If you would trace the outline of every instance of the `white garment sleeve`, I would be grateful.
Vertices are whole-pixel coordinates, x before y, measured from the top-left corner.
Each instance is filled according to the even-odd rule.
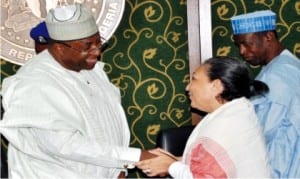
[[[168,171],[170,175],[174,178],[182,179],[186,179],[193,178],[193,176],[190,170],[189,166],[179,161],[175,161],[177,162],[172,163],[169,167]]]
[[[115,146],[104,144],[100,142],[95,141],[82,136],[79,132],[53,131],[49,131],[37,129],[28,129],[28,132],[25,131],[23,134],[32,134],[41,150],[45,153],[51,156],[56,156],[65,159],[79,162],[88,163],[104,167],[113,168],[127,168],[132,163],[139,161],[141,150],[137,148],[131,148],[127,147]]]
[[[26,127],[14,128],[16,127],[8,128],[1,128],[1,131],[14,147],[32,157],[42,160],[55,163],[63,161],[86,163],[93,165],[109,168],[131,168],[135,162],[139,161],[141,150],[137,148],[124,147],[120,146],[105,144],[83,136],[77,131],[53,131],[42,129]]]

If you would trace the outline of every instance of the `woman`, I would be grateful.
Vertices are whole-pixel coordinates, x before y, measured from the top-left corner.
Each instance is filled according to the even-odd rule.
[[[208,59],[194,72],[190,83],[186,88],[189,93],[192,107],[208,113],[196,127],[189,138],[182,158],[177,158],[166,152],[161,149],[152,150],[154,154],[159,155],[156,158],[142,161],[137,163],[136,166],[144,171],[149,176],[163,176],[169,174],[175,178],[213,178],[266,177],[270,176],[269,168],[266,156],[266,151],[265,142],[255,113],[252,105],[247,98],[263,94],[268,92],[268,87],[263,83],[259,81],[254,81],[250,79],[248,68],[244,63],[238,60],[227,57],[218,57]]]

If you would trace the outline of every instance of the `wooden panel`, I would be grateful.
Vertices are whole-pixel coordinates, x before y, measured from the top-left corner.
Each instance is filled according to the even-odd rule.
[[[200,23],[199,21],[200,27],[200,48],[201,62],[202,62],[208,58],[212,57],[212,50],[213,52],[212,45],[212,35],[211,8],[211,1],[209,0],[199,0],[199,5]]]
[[[187,3],[188,28],[188,39],[189,57],[190,77],[192,74],[201,63],[206,59],[212,57],[212,37],[211,14],[211,0],[188,0]],[[192,123],[197,124],[201,119],[201,115],[197,114],[199,113],[192,112]]]
[[[197,0],[188,0],[187,3],[187,8],[188,26],[188,44],[189,56],[189,60],[190,74],[195,71],[195,69],[199,66],[201,61],[200,58],[200,20],[199,15],[200,17],[199,10],[199,1]]]

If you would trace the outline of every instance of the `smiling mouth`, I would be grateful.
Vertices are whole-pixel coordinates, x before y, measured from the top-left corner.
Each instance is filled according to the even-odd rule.
[[[90,58],[88,59],[86,60],[88,61],[97,61],[97,58]]]
[[[91,59],[86,59],[86,63],[93,65],[97,63],[97,58],[89,58]]]

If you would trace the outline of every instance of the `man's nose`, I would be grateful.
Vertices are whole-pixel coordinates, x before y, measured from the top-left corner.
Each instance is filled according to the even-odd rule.
[[[241,54],[243,56],[246,52],[246,48],[244,46],[240,46],[239,49],[240,56]]]
[[[101,51],[99,47],[97,46],[92,46],[91,50],[89,50],[89,54],[98,55],[100,55]]]

